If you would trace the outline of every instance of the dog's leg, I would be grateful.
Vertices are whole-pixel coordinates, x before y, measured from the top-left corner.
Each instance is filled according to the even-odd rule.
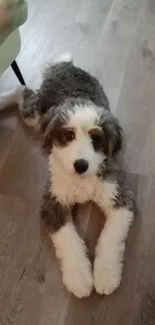
[[[12,107],[16,106],[19,110],[22,117],[24,121],[27,125],[39,130],[40,126],[40,125],[39,102],[37,93],[32,90],[25,87],[18,87],[17,89],[7,92],[0,94],[0,110],[5,110],[11,107]]]
[[[76,297],[81,298],[89,296],[92,290],[93,278],[91,272],[91,266],[86,253],[86,247],[84,242],[79,236],[72,222],[68,222],[62,227],[58,231],[51,235],[51,238],[54,244],[56,251],[57,256],[60,261],[62,272],[63,277],[63,281],[68,290],[73,293]]]
[[[100,294],[104,294],[108,295],[112,293],[119,285],[121,281],[124,255],[125,247],[125,242],[131,224],[133,220],[135,208],[134,200],[130,191],[124,187],[123,183],[112,183],[104,182],[100,184],[98,192],[96,198],[96,202],[98,205],[104,212],[106,216],[106,220],[104,228],[102,231],[97,244],[96,251],[96,255],[94,263],[94,283],[96,291]]]
[[[73,293],[76,297],[81,298],[89,296],[92,290],[93,282],[93,278],[91,269],[91,265],[86,252],[86,247],[83,241],[78,234],[72,221],[71,212],[63,206],[54,198],[50,195],[44,195],[44,201],[41,214],[44,219],[48,220],[48,224],[50,224],[52,230],[50,234],[50,237],[54,245],[56,251],[56,255],[60,262],[62,272],[63,282],[69,291]]]
[[[18,103],[19,105],[19,110],[23,120],[28,126],[32,127],[38,131],[40,128],[40,120],[39,105],[39,101],[37,93],[31,89],[25,88],[21,97]]]

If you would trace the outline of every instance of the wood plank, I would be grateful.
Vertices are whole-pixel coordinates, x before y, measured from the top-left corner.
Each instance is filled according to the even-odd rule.
[[[94,72],[104,87],[108,95],[110,102],[112,111],[115,112],[118,100],[121,90],[129,54],[134,42],[136,28],[139,26],[139,20],[141,16],[141,11],[143,11],[144,1],[138,0],[128,0],[124,1],[120,0],[114,0],[110,10],[109,14],[103,27],[100,34],[98,36],[91,52],[89,56],[89,70]]]
[[[1,213],[0,226],[0,235],[1,239],[0,252],[0,284],[1,288],[0,299],[0,320],[1,324],[8,324],[6,325],[15,324],[27,324],[27,319],[30,313],[33,324],[38,324],[39,308],[40,302],[38,283],[35,278],[34,273],[34,267],[37,263],[33,264],[34,262],[38,262],[40,251],[39,239],[38,234],[39,227],[36,223],[36,210],[19,200],[9,197],[0,196],[0,209]]]
[[[40,80],[40,72],[45,62],[66,51],[70,51],[75,57],[75,62],[96,75],[104,85],[109,97],[113,111],[119,117],[127,135],[127,142],[121,162],[125,171],[132,172],[124,174],[127,182],[136,194],[139,212],[129,235],[127,247],[123,281],[119,289],[112,295],[108,297],[100,297],[95,292],[87,299],[79,300],[72,296],[63,286],[58,262],[51,244],[47,238],[47,232],[42,239],[40,235],[38,209],[43,188],[47,175],[47,167],[46,162],[40,153],[40,139],[34,135],[31,131],[23,126],[16,113],[5,118],[5,114],[0,117],[1,136],[0,147],[0,209],[1,213],[0,222],[0,324],[26,325],[30,324],[43,325],[74,325],[78,324],[107,325],[153,325],[155,317],[154,305],[155,301],[155,280],[153,271],[155,267],[154,257],[155,253],[154,240],[155,234],[154,203],[155,189],[154,166],[154,83],[155,68],[154,27],[155,8],[153,0],[98,0],[74,1],[67,0],[39,1],[29,0],[29,7],[30,13],[28,22],[22,27],[22,49],[18,61],[25,78],[30,86],[38,87]],[[79,208],[76,223],[78,230],[85,239],[90,251],[90,256],[93,261],[95,244],[104,221],[102,215],[91,205]],[[9,69],[0,80],[0,90],[7,89],[18,84],[16,78]]]
[[[1,161],[0,178],[0,193],[15,197],[18,197],[23,199],[32,201],[37,200],[39,204],[39,202],[47,179],[47,164],[45,158],[41,154],[41,143],[39,137],[35,137],[35,134],[28,129],[23,127],[22,125],[19,125],[13,134],[13,136],[8,145],[8,149],[6,148],[5,160]]]
[[[151,9],[151,0],[143,9],[140,21],[139,22],[139,26],[135,32],[135,39],[129,58],[123,83],[123,85],[117,107],[117,114],[124,128],[126,136],[126,140],[123,159],[121,159],[123,168],[128,171],[148,175],[154,174],[155,168],[155,152],[154,143],[155,133],[154,129],[155,111],[154,107],[155,99],[155,93],[154,89],[155,81],[155,41],[154,43],[155,26],[154,22],[155,16],[155,10]]]

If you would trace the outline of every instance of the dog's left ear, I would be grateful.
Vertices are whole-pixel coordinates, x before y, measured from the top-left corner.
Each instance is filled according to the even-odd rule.
[[[108,114],[108,116],[104,117],[102,121],[102,127],[101,125],[105,138],[105,153],[109,156],[111,156],[117,153],[122,149],[123,143],[123,131],[118,121],[112,114]]]

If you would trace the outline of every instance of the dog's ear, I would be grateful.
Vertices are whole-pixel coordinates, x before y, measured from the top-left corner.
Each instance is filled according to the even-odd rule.
[[[43,132],[43,137],[42,152],[47,155],[49,155],[51,153],[53,145],[53,135],[52,137],[53,129],[51,127],[47,127],[44,133]]]
[[[108,115],[103,117],[102,120],[102,124],[101,126],[104,134],[105,140],[105,153],[109,156],[111,156],[118,153],[122,148],[123,142],[123,134],[122,136],[123,131],[118,121],[113,115],[109,113]]]
[[[60,127],[60,123],[59,119],[55,117],[47,123],[43,133],[43,142],[42,149],[44,154],[49,155],[52,151],[53,143],[57,141],[59,131]]]
[[[42,150],[44,154],[50,154],[50,153],[52,150],[54,134],[55,126],[55,115],[53,109],[49,109],[45,115],[44,113],[44,115],[41,122],[41,132],[43,136],[43,139]]]
[[[58,145],[60,141],[61,133],[62,128],[66,122],[65,117],[65,115],[60,111],[57,110],[59,109],[51,108],[44,116],[43,121],[42,119],[41,129],[43,136],[43,142],[42,149],[45,154],[49,154],[52,152],[52,148],[54,143],[57,145]]]

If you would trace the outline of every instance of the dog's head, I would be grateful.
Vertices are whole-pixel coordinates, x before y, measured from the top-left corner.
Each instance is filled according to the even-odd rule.
[[[113,155],[121,149],[122,145],[122,131],[116,118],[107,110],[102,107],[96,107],[92,102],[70,100],[69,102],[66,102],[61,106],[49,109],[43,121],[42,128],[44,135],[44,142],[43,147],[48,155],[69,172],[84,175],[96,175],[98,172],[101,165],[103,167],[106,163],[108,157]]]

